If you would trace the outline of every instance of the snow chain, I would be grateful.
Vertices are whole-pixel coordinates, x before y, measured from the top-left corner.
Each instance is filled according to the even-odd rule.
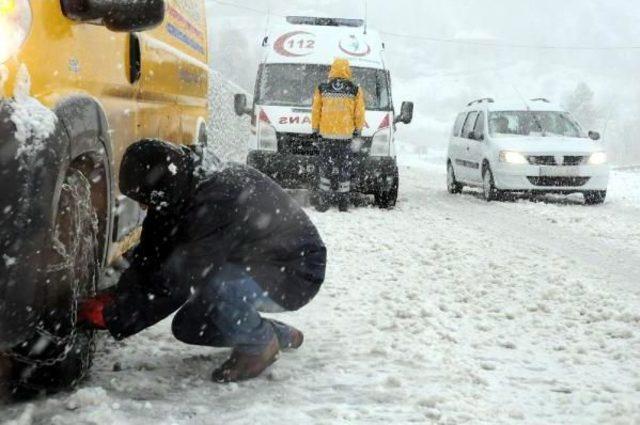
[[[53,358],[42,360],[34,359],[12,351],[6,353],[7,357],[14,359],[23,364],[36,368],[53,366],[66,360],[78,337],[77,327],[78,309],[81,292],[79,279],[74,279],[72,290],[72,297],[70,313],[70,334],[64,337],[60,337],[53,334],[41,327],[36,327],[36,334],[64,348],[59,355]],[[65,181],[62,188],[70,191],[74,200],[80,211],[76,216],[74,224],[76,237],[88,237],[82,233],[85,217],[90,216],[92,226],[94,231],[91,236],[93,238],[92,246],[97,247],[96,235],[98,226],[97,218],[90,205],[85,204],[79,193],[77,186],[71,185]],[[67,249],[60,240],[58,227],[55,228],[52,244],[55,251],[62,257],[63,261],[49,266],[46,270],[47,274],[66,270],[74,266],[74,260],[84,253],[79,252],[80,243],[73,243],[73,252],[67,254]],[[85,358],[82,358],[82,369],[80,379],[84,377],[90,368],[91,364],[91,356],[86,357],[90,360],[85,363]],[[70,180],[78,180],[85,185],[84,190],[90,193],[89,184],[83,176],[79,178],[76,174],[69,176]],[[95,295],[95,290],[97,286],[98,274],[94,272],[89,295]],[[96,341],[95,334],[93,331],[89,336],[89,347],[91,352],[95,349]],[[98,261],[96,256],[92,261]]]

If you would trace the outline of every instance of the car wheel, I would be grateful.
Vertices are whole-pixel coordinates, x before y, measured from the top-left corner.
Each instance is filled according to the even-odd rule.
[[[590,191],[584,193],[584,197],[586,205],[599,205],[604,203],[606,199],[607,195],[607,191]]]
[[[56,221],[51,239],[52,243],[47,280],[52,284],[47,289],[47,307],[40,319],[37,333],[28,341],[15,348],[7,357],[11,363],[9,390],[16,399],[30,398],[44,392],[50,393],[73,387],[84,378],[91,367],[95,345],[93,331],[79,329],[77,325],[77,307],[80,299],[95,294],[99,275],[97,214],[92,204],[90,184],[81,172],[71,169],[62,185]]]
[[[447,165],[447,189],[450,194],[458,194],[462,193],[463,189],[463,185],[457,182],[454,169],[450,161]]]
[[[483,199],[488,202],[497,201],[504,199],[504,193],[495,187],[495,182],[493,174],[490,167],[487,164],[483,172]]]
[[[375,205],[382,209],[390,209],[396,206],[398,197],[399,189],[399,176],[397,173],[394,177],[394,183],[389,191],[380,191],[375,193],[374,196]]]

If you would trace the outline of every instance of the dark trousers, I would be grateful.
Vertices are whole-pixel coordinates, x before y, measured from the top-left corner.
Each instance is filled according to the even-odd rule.
[[[317,184],[317,190],[321,195],[343,197],[348,197],[351,191],[354,155],[351,140],[341,140],[321,139],[319,146],[320,153],[319,158]]]

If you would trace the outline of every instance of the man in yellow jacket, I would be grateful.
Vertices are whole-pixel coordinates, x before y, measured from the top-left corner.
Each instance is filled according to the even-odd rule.
[[[337,201],[341,211],[347,211],[349,206],[351,187],[352,167],[354,155],[352,144],[353,139],[359,137],[365,124],[365,99],[363,90],[352,81],[352,73],[349,62],[345,59],[336,59],[331,68],[328,81],[319,85],[314,95],[312,117],[312,125],[314,134],[319,143],[320,153],[320,159],[316,198],[317,208],[322,211],[327,211],[332,201]]]

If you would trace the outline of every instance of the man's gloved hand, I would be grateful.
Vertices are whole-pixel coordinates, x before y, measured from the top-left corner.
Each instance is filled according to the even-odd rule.
[[[110,293],[103,293],[91,298],[81,301],[78,308],[78,322],[80,326],[90,329],[101,330],[106,330],[107,328],[106,322],[104,316],[104,308],[114,302],[115,296]]]
[[[361,138],[361,131],[357,130],[353,132],[353,137],[354,139],[359,138]]]

